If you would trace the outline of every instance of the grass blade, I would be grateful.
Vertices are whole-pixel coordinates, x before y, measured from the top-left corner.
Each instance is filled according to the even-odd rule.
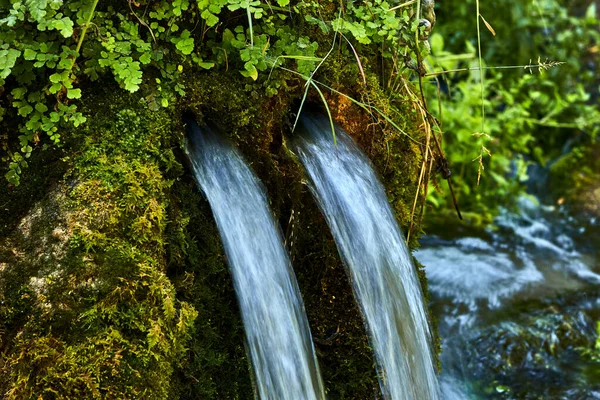
[[[494,36],[496,36],[496,33],[492,26],[488,23],[482,15],[480,15],[481,18],[487,28],[493,35]]]
[[[312,86],[316,89],[320,96],[326,109],[329,118],[334,144],[334,146],[337,146],[337,142],[334,123],[333,120],[331,113],[324,95],[318,86],[311,79],[311,82]]]
[[[292,128],[293,133],[299,120],[300,115],[309,90],[311,81],[312,81],[312,77],[308,77],[307,80],[306,84],[306,88],[298,110],[294,124]]]
[[[320,62],[312,72],[310,76],[307,77],[295,71],[293,71],[283,67],[280,67],[281,69],[292,72],[306,79],[306,89],[303,96],[296,118],[295,122],[292,129],[292,133],[294,131],[300,116],[304,103],[306,99],[309,88],[313,80],[312,78],[317,71],[329,56],[335,47],[335,43],[337,36],[337,30],[334,34],[331,48],[327,54],[322,58]],[[321,95],[322,99],[325,99],[320,91],[319,92]],[[335,132],[334,134],[334,143],[335,141]],[[327,110],[329,114],[329,109],[327,109]],[[340,15],[341,17],[341,10]],[[331,115],[330,118],[331,121]]]
[[[360,70],[361,76],[362,76],[364,85],[366,86],[367,82],[366,83],[366,78],[362,64],[357,53],[355,49],[351,43],[345,36],[346,35],[341,34],[349,45],[352,51],[353,52]]]

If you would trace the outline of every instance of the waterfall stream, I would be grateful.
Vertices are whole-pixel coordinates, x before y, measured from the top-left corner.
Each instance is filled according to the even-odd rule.
[[[255,384],[261,399],[285,400],[324,399],[325,396],[306,315],[289,259],[283,247],[280,232],[268,207],[268,202],[263,188],[237,151],[209,127],[199,127],[194,121],[187,121],[188,138],[187,151],[197,181],[210,203],[224,246],[239,302],[247,339],[247,349],[253,369]]]
[[[364,316],[378,364],[380,383],[385,399],[434,400],[439,398],[439,388],[433,365],[430,343],[431,339],[419,281],[412,260],[385,193],[368,159],[341,129],[336,128],[337,146],[334,144],[329,120],[325,117],[304,112],[296,132],[290,139],[292,149],[304,166],[310,179],[310,187],[320,206],[331,229],[340,254],[348,270],[356,297]]]
[[[577,400],[600,399],[600,362],[585,351],[596,352],[600,315],[600,224],[596,217],[574,216],[557,206],[540,204],[531,197],[523,197],[518,200],[519,212],[504,210],[496,217],[494,226],[485,228],[459,224],[430,226],[415,256],[426,267],[432,301],[432,310],[437,319],[443,350],[441,356],[443,372],[440,378],[443,399],[448,400],[493,399],[501,400],[536,399]]]

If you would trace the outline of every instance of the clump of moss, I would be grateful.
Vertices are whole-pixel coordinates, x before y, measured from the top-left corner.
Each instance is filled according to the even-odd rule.
[[[172,389],[170,377],[175,366],[181,362],[197,312],[187,303],[177,300],[174,287],[167,277],[165,247],[170,178],[179,166],[169,146],[173,146],[172,124],[165,112],[153,113],[135,99],[120,95],[98,96],[88,110],[90,121],[82,130],[73,133],[74,146],[70,172],[64,181],[46,197],[38,212],[22,222],[19,230],[2,244],[2,253],[8,255],[0,280],[3,302],[0,308],[2,356],[0,390],[8,399],[37,397],[50,398],[166,398]]]
[[[574,149],[570,152],[563,156],[550,166],[550,186],[553,197],[561,203],[565,202],[573,207],[578,211],[582,211],[600,215],[600,146],[596,145],[592,145],[585,148],[579,147]]]
[[[182,359],[172,378],[174,390],[171,398],[191,399],[196,398],[215,398],[230,399],[251,397],[252,391],[248,362],[244,346],[244,332],[230,275],[227,268],[224,253],[215,222],[212,218],[209,204],[199,193],[191,176],[185,175],[174,184],[172,201],[170,205],[169,218],[172,222],[169,227],[168,266],[168,273],[177,291],[177,297],[193,305],[198,312],[188,345],[188,352]]]
[[[169,109],[151,110],[144,99],[100,88],[82,104],[88,120],[83,129],[72,134],[68,158],[69,172],[46,202],[61,205],[45,208],[36,238],[54,237],[52,231],[60,226],[54,255],[31,259],[33,238],[11,236],[0,250],[11,254],[6,269],[25,274],[0,274],[4,304],[0,309],[0,316],[6,317],[0,328],[0,346],[5,356],[0,368],[0,391],[18,396],[181,398],[252,398],[252,388],[244,346],[244,333],[224,254],[207,201],[202,198],[186,165],[182,150],[183,128],[179,117],[185,109],[195,112],[199,120],[215,121],[240,149],[265,185],[272,208],[284,230],[294,230],[293,263],[305,302],[326,387],[331,398],[370,398],[379,391],[376,369],[363,322],[328,227],[304,184],[301,167],[288,156],[284,135],[289,132],[306,83],[294,74],[275,70],[279,93],[268,98],[263,81],[251,82],[236,71],[199,72],[188,67],[181,76],[188,94]],[[409,227],[421,160],[419,147],[375,113],[368,113],[342,96],[326,91],[327,100],[337,122],[355,138],[375,163],[402,226]],[[414,104],[409,93],[389,94],[381,88],[376,67],[364,62],[366,84],[348,48],[328,58],[315,78],[364,103],[377,107],[418,140],[421,136]],[[301,32],[328,48],[331,38],[312,25],[301,23]],[[307,102],[320,102],[321,98],[312,92]],[[373,55],[377,51],[365,46],[362,54]],[[426,293],[425,273],[418,270]],[[292,210],[295,216],[293,228],[289,223]]]

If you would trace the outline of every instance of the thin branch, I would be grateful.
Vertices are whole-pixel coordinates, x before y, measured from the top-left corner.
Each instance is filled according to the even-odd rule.
[[[483,67],[482,70],[509,69],[519,69],[521,68],[527,70],[531,73],[533,73],[533,69],[538,69],[539,73],[540,72],[547,70],[553,67],[559,66],[565,64],[565,62],[551,61],[539,62],[539,58],[537,64],[518,65],[508,66],[503,66]],[[462,68],[443,71],[437,72],[428,73],[424,75],[426,77],[437,76],[449,73],[457,72],[476,71],[480,70],[480,67],[472,67],[470,68]]]
[[[154,34],[153,31],[148,24],[139,17],[137,15],[133,9],[131,4],[132,2],[132,0],[128,0],[129,7],[131,11],[131,12],[136,18],[141,25],[146,27],[149,31],[153,39],[154,43],[156,43],[156,39]]]
[[[69,69],[69,76],[76,62],[78,56],[88,28],[90,24],[94,14],[96,6],[97,6],[99,0],[94,0],[88,17],[83,27],[82,32],[76,47],[75,52],[77,54],[73,59],[71,66]]]

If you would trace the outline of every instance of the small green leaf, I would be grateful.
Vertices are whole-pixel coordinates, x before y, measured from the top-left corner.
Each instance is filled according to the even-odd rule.
[[[49,92],[52,94],[55,94],[59,92],[62,88],[62,84],[60,83],[55,83],[49,88]]]
[[[81,124],[86,122],[87,120],[87,118],[80,113],[78,112],[76,113],[74,113],[71,119],[71,121],[75,127],[77,127]]]
[[[178,40],[175,47],[185,55],[188,55],[192,53],[194,49],[194,39],[192,38],[183,38],[179,40]]]
[[[14,65],[15,65],[17,58],[21,55],[21,51],[9,48],[9,49],[0,50],[0,79],[6,79],[10,74]]]
[[[6,180],[10,183],[16,186],[19,186],[20,182],[20,177],[18,172],[14,169],[10,169],[5,175]]]
[[[50,115],[50,121],[53,123],[59,122],[61,114],[58,112],[51,112]]]
[[[72,99],[77,99],[81,98],[81,89],[77,88],[75,89],[68,89],[67,92],[67,98]]]
[[[62,79],[61,74],[57,73],[55,73],[51,75],[50,78],[49,78],[52,83],[56,83],[61,82]]]
[[[201,16],[206,22],[207,26],[212,27],[216,25],[219,21],[219,18],[208,10],[209,9],[207,9],[202,12]]]
[[[150,63],[151,61],[151,54],[149,53],[144,53],[139,57],[139,61],[143,64],[146,65]]]
[[[249,63],[246,63],[246,70],[239,72],[245,77],[249,77],[256,81],[258,77],[258,71],[254,65],[252,65],[248,66]]]
[[[23,99],[27,91],[27,89],[23,87],[19,87],[12,90],[11,93],[15,100],[19,100]]]
[[[222,38],[222,43],[227,45],[231,44],[232,41],[235,40],[235,37],[233,33],[230,29],[226,29],[223,31]]]
[[[206,69],[210,69],[214,67],[215,65],[215,63],[213,62],[198,62],[198,65],[202,68]]]
[[[37,54],[34,50],[30,49],[25,49],[23,55],[24,59],[27,60],[33,60],[35,59]]]
[[[20,115],[24,117],[28,115],[32,112],[33,112],[33,108],[31,105],[27,104],[26,105],[19,108],[18,111],[19,115]]]
[[[73,21],[71,20],[67,17],[63,17],[62,19],[57,20],[56,19],[52,25],[54,29],[59,30],[62,36],[66,38],[71,37],[73,33]]]
[[[41,103],[36,103],[35,108],[38,112],[43,113],[47,111],[48,111],[48,107],[45,104]]]
[[[125,89],[131,92],[135,92],[139,89],[139,85],[142,81],[142,77],[143,73],[140,69],[140,63],[137,61],[133,61],[131,57],[123,57],[119,59],[119,61],[111,64],[118,81],[122,84]]]

